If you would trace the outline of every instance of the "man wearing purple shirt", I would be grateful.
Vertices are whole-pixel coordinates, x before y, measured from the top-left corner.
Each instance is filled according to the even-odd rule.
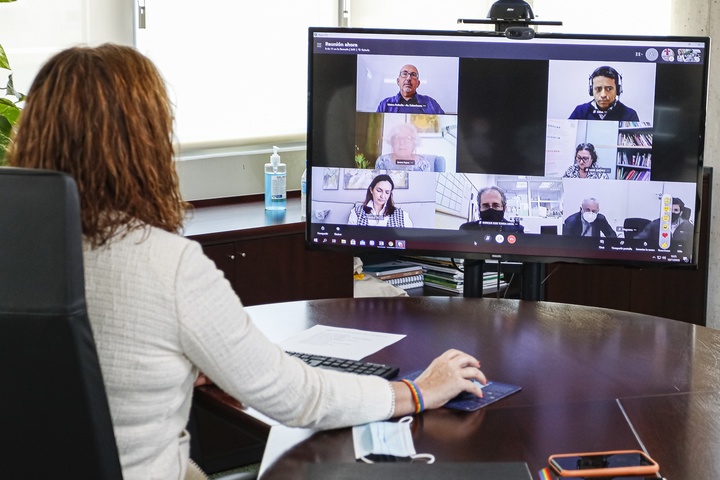
[[[420,84],[419,74],[417,68],[413,65],[408,64],[402,67],[397,79],[397,83],[400,89],[398,94],[394,96],[386,98],[380,102],[377,112],[382,113],[408,113],[431,114],[444,114],[443,110],[437,102],[429,96],[418,94],[416,91]]]

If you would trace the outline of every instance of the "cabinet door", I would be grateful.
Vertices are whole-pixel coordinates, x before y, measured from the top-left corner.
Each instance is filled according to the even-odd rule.
[[[257,239],[238,241],[236,247],[235,288],[244,305],[251,305],[300,300],[353,297],[352,255],[306,250],[303,233],[298,233]]]
[[[235,274],[236,270],[235,253],[235,242],[231,243],[214,245],[203,245],[203,251],[208,257],[214,261],[218,269],[220,269],[233,287],[235,284]]]

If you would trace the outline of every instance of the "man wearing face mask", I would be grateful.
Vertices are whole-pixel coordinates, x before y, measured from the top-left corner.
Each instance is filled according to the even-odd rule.
[[[518,221],[512,222],[508,220],[504,217],[507,203],[505,192],[497,186],[490,186],[482,189],[478,192],[478,203],[480,216],[480,220],[465,223],[460,226],[460,230],[477,230],[501,232],[524,233],[524,228]]]
[[[684,202],[679,198],[673,196],[672,200],[670,221],[669,228],[671,247],[676,248],[683,246],[690,247],[692,240],[694,227],[692,223],[683,217],[683,212],[685,208]],[[662,218],[658,218],[649,223],[635,238],[643,240],[650,240],[656,248],[660,245],[661,222]],[[667,250],[667,247],[662,248]]]
[[[563,227],[563,235],[594,237],[600,237],[602,235],[606,237],[617,237],[616,233],[609,224],[605,216],[599,213],[599,202],[594,198],[587,198],[583,200],[580,211],[569,216],[565,221]]]

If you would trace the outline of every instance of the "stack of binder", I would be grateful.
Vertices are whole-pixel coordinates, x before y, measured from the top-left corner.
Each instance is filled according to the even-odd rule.
[[[424,285],[455,293],[462,294],[464,285],[464,275],[462,271],[454,267],[452,262],[449,258],[437,257],[412,257],[412,261],[422,266],[424,277]],[[462,269],[462,260],[457,260],[456,263]]]
[[[396,261],[367,265],[363,265],[363,273],[373,276],[379,279],[406,290],[414,288],[422,287],[424,283],[424,275],[422,266],[412,262],[402,261]]]
[[[456,259],[454,264],[452,258],[442,257],[421,257],[408,257],[408,261],[414,262],[423,267],[424,279],[424,285],[450,292],[460,294],[464,293],[464,286],[463,259]],[[505,288],[506,284],[503,278],[505,275],[494,272],[485,272],[483,275],[483,289],[485,293],[491,293],[498,290],[498,275],[500,276],[499,289]]]

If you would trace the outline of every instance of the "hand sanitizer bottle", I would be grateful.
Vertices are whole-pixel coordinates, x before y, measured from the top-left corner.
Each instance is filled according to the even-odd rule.
[[[286,164],[282,163],[278,152],[279,148],[273,145],[273,153],[270,158],[270,163],[265,163],[265,210],[286,210],[287,206],[286,187]]]
[[[301,203],[300,201],[301,215],[301,220],[306,220],[306,216],[307,196],[306,198],[307,190],[307,161],[306,159],[305,168],[301,176],[300,183]]]

